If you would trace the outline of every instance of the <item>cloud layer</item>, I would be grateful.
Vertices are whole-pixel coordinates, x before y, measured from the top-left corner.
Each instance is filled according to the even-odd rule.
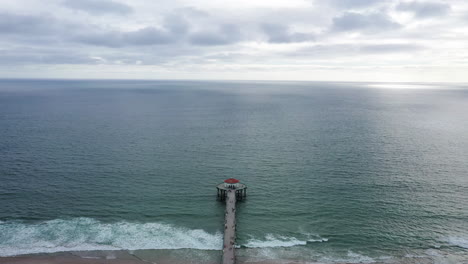
[[[94,15],[99,15],[109,13],[121,14],[124,15],[132,12],[132,8],[125,4],[117,2],[106,0],[101,0],[97,1],[93,0],[78,0],[80,1],[72,0],[64,0],[63,5],[73,10],[78,10],[82,11],[87,12]]]
[[[468,4],[461,0],[434,1],[366,0],[277,0],[239,1],[235,2],[199,0],[195,1],[175,0],[148,1],[142,0],[3,0],[0,9],[0,77],[75,77],[78,71],[80,77],[101,78],[188,78],[249,79],[324,79],[353,80],[363,77],[365,72],[372,72],[374,80],[399,77],[403,80],[431,80],[424,71],[429,72],[434,80],[456,79],[462,81],[466,78],[457,73],[468,68],[467,58],[468,24],[466,19]]]

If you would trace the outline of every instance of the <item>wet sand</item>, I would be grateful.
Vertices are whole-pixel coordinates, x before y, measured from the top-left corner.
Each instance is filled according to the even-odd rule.
[[[155,256],[151,250],[147,250],[145,253],[150,257],[144,256],[146,254],[133,254],[126,251],[106,251],[84,252],[71,252],[47,254],[28,255],[9,257],[0,257],[0,263],[3,264],[149,264],[218,264],[222,262],[221,257],[216,261],[203,259],[187,259],[185,258],[179,259],[173,256]],[[242,264],[305,264],[307,263],[302,262],[283,260],[261,260],[255,261],[238,259],[235,263]],[[320,264],[314,262],[313,264]]]
[[[178,250],[156,250],[118,251],[91,251],[67,252],[44,254],[37,254],[8,257],[0,257],[0,264],[220,264],[222,261],[221,251],[216,251],[206,252],[187,249],[182,249]],[[327,264],[322,262],[309,262],[293,260],[273,259],[262,259],[239,257],[236,260],[236,264]],[[431,264],[438,263],[433,260],[428,258],[406,258],[399,261],[373,262],[373,264]],[[338,262],[334,264],[349,264],[351,263]],[[465,263],[456,261],[451,263]]]
[[[195,260],[188,262],[181,262],[176,260],[166,259],[167,260],[162,259],[157,261],[151,261],[135,259],[114,259],[92,258],[82,258],[74,256],[20,256],[16,257],[0,257],[0,263],[5,264],[149,264],[147,263],[156,264],[177,264],[200,263]],[[309,263],[293,261],[281,260],[270,260],[266,261],[261,261],[255,262],[248,261],[246,262],[242,261],[238,261],[235,263],[244,264],[322,264],[320,263]],[[211,264],[220,264],[217,261]]]

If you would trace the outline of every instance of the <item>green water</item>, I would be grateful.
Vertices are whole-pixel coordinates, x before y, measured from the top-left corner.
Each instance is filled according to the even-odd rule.
[[[233,176],[248,185],[248,199],[239,203],[237,216],[239,256],[246,258],[282,258],[329,262],[368,262],[424,256],[439,261],[468,261],[468,89],[453,85],[434,85],[416,89],[375,88],[367,84],[345,83],[119,81],[24,81],[2,80],[0,87],[0,256],[74,250],[119,249],[164,249],[221,250],[224,204],[216,200],[216,184]]]

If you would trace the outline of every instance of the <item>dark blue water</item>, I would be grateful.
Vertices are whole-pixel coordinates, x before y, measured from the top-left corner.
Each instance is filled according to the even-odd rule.
[[[444,263],[468,262],[468,88],[461,85],[378,85],[362,83],[122,81],[41,81],[2,80],[0,87],[0,255],[77,250],[113,249],[169,249],[220,250],[224,204],[216,200],[215,185],[232,176],[249,185],[248,199],[238,206],[238,255],[245,258],[284,259],[330,262],[368,262],[421,257]]]

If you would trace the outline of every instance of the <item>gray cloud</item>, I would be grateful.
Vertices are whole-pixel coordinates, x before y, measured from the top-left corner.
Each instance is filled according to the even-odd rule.
[[[112,47],[115,48],[129,46],[142,46],[159,45],[174,44],[187,41],[191,44],[204,46],[225,45],[231,44],[242,40],[242,36],[236,25],[226,24],[221,26],[217,29],[212,31],[199,31],[190,33],[188,28],[179,26],[179,25],[172,27],[160,29],[155,27],[148,27],[133,31],[125,32],[98,30],[100,31],[83,32],[73,38],[75,41],[86,44],[92,45]]]
[[[161,45],[171,43],[177,41],[177,36],[169,32],[152,27],[146,27],[135,31],[126,32],[101,30],[88,32],[82,32],[71,38],[75,41],[86,44],[100,46],[112,47],[114,48],[128,46],[155,45]]]
[[[164,29],[160,29],[150,26],[137,30],[128,32],[116,30],[107,30],[92,25],[84,24],[74,24],[59,20],[49,16],[35,16],[4,13],[0,13],[0,34],[9,35],[11,40],[13,35],[16,40],[27,44],[32,43],[38,44],[46,40],[58,42],[74,42],[98,46],[113,47],[149,45],[158,45],[171,43],[176,41],[183,36],[186,30],[182,29],[182,26],[173,23],[169,30]]]
[[[80,52],[71,52],[67,50],[56,50],[36,49],[28,47],[18,48],[20,49],[6,50],[0,50],[0,64],[5,65],[30,64],[28,63],[43,64],[94,64],[98,61]]]
[[[177,40],[180,36],[152,27],[147,27],[136,31],[128,32],[123,34],[123,40],[124,44],[139,45],[156,45],[172,43]]]
[[[213,46],[216,45],[225,45],[233,42],[227,36],[221,35],[215,32],[197,32],[199,33],[195,33],[190,37],[190,41],[192,44],[199,45]]]
[[[94,65],[100,64],[100,71],[109,65],[109,69],[122,67],[136,72],[150,65],[173,72],[183,71],[185,66],[195,69],[215,69],[220,72],[231,67],[241,71],[247,69],[271,69],[281,65],[288,65],[284,69],[295,73],[313,65],[328,67],[355,67],[374,65],[416,64],[433,60],[446,62],[461,61],[463,50],[453,50],[465,36],[462,12],[468,5],[459,0],[446,2],[451,4],[455,14],[450,19],[440,15],[450,11],[448,5],[431,2],[403,2],[399,0],[330,0],[326,2],[315,0],[316,5],[307,3],[302,6],[284,1],[273,1],[269,7],[258,7],[258,3],[243,2],[236,8],[218,3],[202,1],[193,7],[186,7],[187,2],[175,0],[147,1],[116,0],[111,1],[71,0],[54,0],[45,8],[41,0],[3,0],[6,4],[2,5],[0,13],[0,66],[9,70],[8,65],[42,66],[23,68],[38,69],[47,68],[68,70],[73,67],[62,67],[63,64],[81,65],[76,69],[85,69],[89,72],[96,72]],[[415,13],[413,19],[406,20],[405,28],[390,17],[396,11]],[[426,21],[431,27],[420,27],[419,22],[426,17],[434,18]],[[420,51],[431,51],[432,56],[418,56]],[[117,2],[132,4],[133,9]],[[357,32],[363,34],[340,34],[344,32]],[[123,18],[112,14],[129,16]],[[16,3],[32,3],[22,5]]]
[[[43,45],[56,45],[70,40],[70,36],[75,32],[88,31],[90,30],[81,25],[59,20],[52,16],[48,15],[41,15],[43,16],[5,13],[0,13],[0,43],[7,41],[15,44],[21,44],[32,45],[35,47],[39,47]]]
[[[43,64],[79,64],[83,65],[106,64],[124,64],[133,65],[137,64],[150,65],[161,65],[168,62],[173,62],[186,55],[193,58],[193,54],[203,54],[203,47],[184,47],[168,45],[155,46],[138,46],[138,50],[131,46],[125,47],[119,47],[119,49],[108,49],[105,47],[97,49],[93,47],[87,49],[81,45],[74,44],[69,44],[62,47],[57,46],[45,47],[21,46],[13,48],[0,48],[0,65]]]
[[[29,33],[38,29],[46,25],[42,19],[35,17],[20,15],[15,15],[7,13],[0,13],[0,33],[5,34]]]
[[[88,32],[78,33],[70,37],[72,41],[85,44],[98,46],[113,47],[113,48],[120,47],[123,45],[121,33],[116,31],[100,31],[98,32]]]
[[[370,33],[382,31],[396,29],[402,26],[392,20],[389,16],[383,13],[364,13],[350,12],[346,12],[340,16],[333,19],[332,31],[338,32],[347,31],[361,31]]]
[[[242,40],[242,35],[238,27],[233,24],[223,24],[210,30],[203,30],[192,32],[190,18],[170,14],[164,17],[163,24],[158,27],[154,26],[149,26],[133,31],[122,31],[118,29],[110,29],[106,27],[101,27],[84,23],[78,24],[74,24],[60,20],[50,16],[36,16],[5,13],[0,13],[0,35],[11,35],[9,40],[15,39],[24,43],[33,43],[38,44],[45,39],[54,39],[58,42],[72,42],[97,46],[117,48],[129,46],[140,46],[174,44],[187,41],[191,44],[198,45],[225,45],[234,43]]]
[[[359,51],[363,53],[374,54],[391,53],[410,52],[414,52],[424,50],[425,48],[424,46],[412,44],[374,44],[372,45],[363,45],[359,47]]]
[[[321,45],[315,45],[299,49],[293,52],[289,52],[285,54],[286,56],[297,57],[303,57],[326,58],[332,56],[336,57],[354,54],[358,49],[353,45],[339,44],[329,45],[325,45],[319,44]]]
[[[109,0],[64,0],[63,5],[71,9],[79,10],[84,11],[88,13],[96,15],[109,13],[120,14],[128,14],[133,11],[131,7],[127,5],[113,1]]]
[[[300,49],[291,53],[287,53],[286,56],[291,56],[295,57],[300,56],[307,56],[316,58],[343,57],[359,55],[389,54],[390,53],[406,53],[410,52],[412,53],[425,50],[427,48],[421,45],[409,44],[337,44],[333,45],[316,45]]]
[[[165,17],[164,22],[165,28],[169,31],[175,34],[185,34],[189,31],[190,25],[190,21],[189,23],[188,19],[183,16],[175,14],[172,14]]]
[[[263,31],[267,36],[269,42],[276,43],[283,43],[302,42],[307,41],[314,40],[314,36],[311,34],[299,33],[295,32],[291,32],[287,26],[279,24],[263,24],[261,27]]]
[[[438,16],[442,16],[448,14],[451,8],[449,4],[437,2],[430,2],[415,1],[411,2],[403,2],[399,4],[396,8],[397,10],[407,12],[412,12],[416,17],[423,18]]]
[[[330,2],[334,5],[338,7],[345,8],[362,8],[368,7],[378,4],[380,4],[388,1],[384,0],[330,0]]]
[[[0,13],[0,34],[12,34],[16,35],[27,34],[35,34],[39,33],[43,35],[44,34],[50,34],[59,31],[62,27],[61,25],[56,23],[55,19],[51,17],[47,16],[35,16],[18,14],[4,13]]]
[[[217,45],[225,45],[234,43],[240,41],[242,38],[241,32],[237,26],[232,24],[225,24],[214,31],[203,31],[197,32],[191,35],[189,40],[191,44],[208,46]]]

